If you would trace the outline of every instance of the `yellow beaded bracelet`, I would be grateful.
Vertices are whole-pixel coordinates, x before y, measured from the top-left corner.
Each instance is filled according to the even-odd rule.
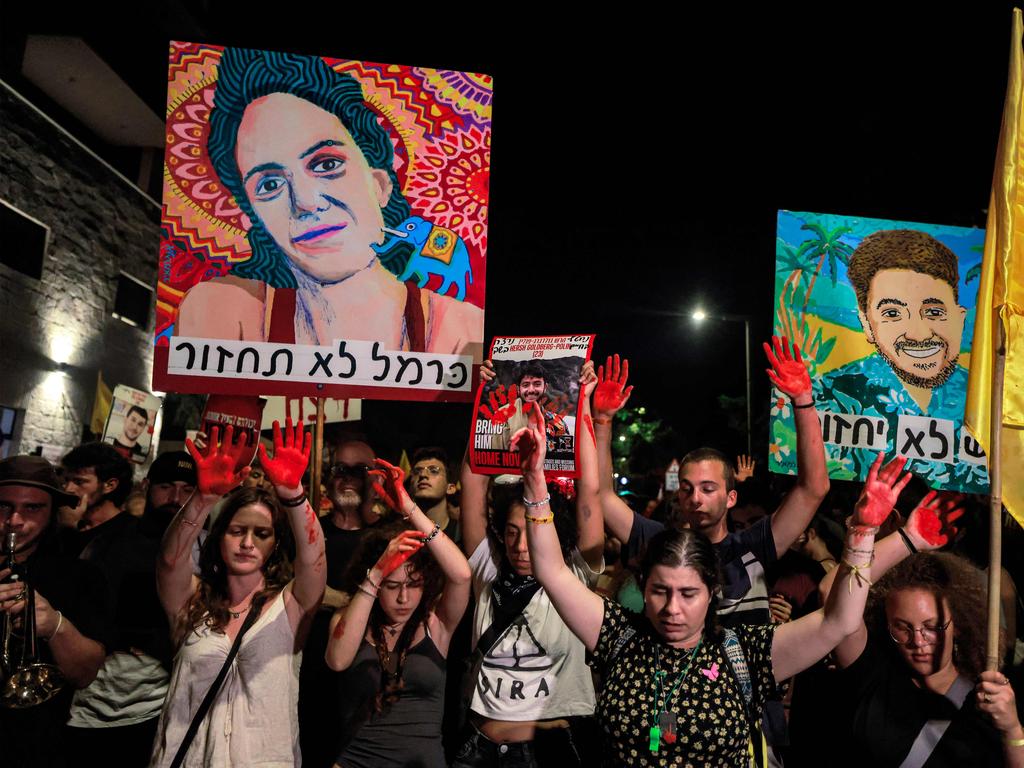
[[[554,519],[554,513],[549,511],[549,514],[545,516],[541,517],[537,517],[529,515],[525,516],[526,521],[536,524],[543,524],[552,523]]]

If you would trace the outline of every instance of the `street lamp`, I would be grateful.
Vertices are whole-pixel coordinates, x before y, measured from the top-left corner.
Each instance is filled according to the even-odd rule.
[[[698,307],[691,314],[691,318],[698,324],[709,318],[725,321],[743,322],[745,331],[746,394],[747,455],[752,455],[752,411],[751,386],[750,317],[745,315],[723,314],[710,314]]]

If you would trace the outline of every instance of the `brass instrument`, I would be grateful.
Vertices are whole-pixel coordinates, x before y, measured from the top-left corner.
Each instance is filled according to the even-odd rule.
[[[26,604],[24,609],[20,636],[15,629],[15,618],[8,614],[0,614],[0,706],[15,709],[29,708],[44,703],[58,694],[65,684],[63,673],[56,665],[39,662],[36,649],[35,602],[34,589],[24,579],[24,570],[16,561],[15,555],[17,542],[15,532],[9,531],[5,538],[7,557],[6,567],[12,571],[5,581],[12,582],[22,581]],[[20,641],[20,655],[15,646]]]

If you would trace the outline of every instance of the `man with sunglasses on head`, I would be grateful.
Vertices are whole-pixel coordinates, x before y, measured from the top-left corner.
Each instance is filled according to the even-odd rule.
[[[346,570],[367,529],[379,520],[373,509],[374,495],[366,472],[374,466],[375,452],[365,441],[350,439],[337,445],[331,454],[332,462],[325,475],[327,495],[331,503],[331,511],[320,517],[325,543],[327,582],[321,610],[317,612],[304,650],[300,678],[299,710],[300,740],[304,766],[332,766],[339,752],[337,715],[341,710],[340,674],[329,670],[325,661],[330,619],[334,610],[347,604],[350,596],[339,590]]]

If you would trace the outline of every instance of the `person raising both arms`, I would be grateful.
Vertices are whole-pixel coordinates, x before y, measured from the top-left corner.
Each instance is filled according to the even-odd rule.
[[[930,491],[914,509],[903,528],[878,542],[873,573],[876,578],[864,622],[836,648],[836,659],[842,669],[832,686],[849,705],[839,722],[841,732],[833,735],[834,742],[844,745],[841,765],[908,765],[936,768],[959,766],[1024,766],[1024,737],[1013,687],[1003,672],[985,669],[985,617],[986,589],[983,574],[968,561],[953,554],[930,552],[945,545],[957,533],[952,524],[963,514],[960,495]],[[844,591],[833,587],[832,571],[825,577],[820,588],[824,593]]]
[[[349,712],[345,715],[343,748],[335,763],[342,768],[400,768],[414,764],[423,768],[445,768],[441,737],[447,653],[451,637],[468,604],[471,575],[468,562],[455,543],[412,500],[404,487],[404,471],[377,458],[374,472],[376,492],[403,518],[404,524],[383,526],[365,539],[345,577],[353,599],[334,614],[325,658],[333,671],[348,671],[343,680]]]
[[[288,420],[284,436],[275,421],[273,458],[260,446],[261,463],[277,495],[258,488],[241,488],[229,494],[206,539],[200,557],[200,577],[192,575],[191,549],[210,511],[220,498],[242,484],[249,467],[236,471],[236,459],[246,450],[246,436],[233,445],[233,427],[227,426],[222,445],[215,427],[207,451],[201,454],[189,439],[185,444],[197,463],[197,490],[172,521],[164,537],[157,573],[158,592],[178,648],[150,765],[156,768],[178,764],[182,754],[185,765],[300,765],[297,719],[299,657],[311,619],[321,602],[326,576],[322,530],[300,484],[311,454],[309,435]],[[201,705],[212,689],[217,691],[204,714]]]
[[[764,345],[771,367],[767,374],[775,386],[791,399],[796,426],[798,479],[775,512],[746,529],[731,534],[728,530],[727,511],[736,504],[735,475],[727,456],[712,448],[699,448],[686,455],[680,463],[678,496],[684,525],[702,532],[714,545],[722,570],[723,599],[717,609],[723,626],[771,622],[769,597],[764,570],[782,556],[805,530],[830,487],[819,421],[813,406],[811,379],[797,347],[784,338],[773,337],[772,346]],[[647,542],[666,526],[634,513],[615,492],[612,475],[611,448],[614,415],[627,403],[633,387],[625,387],[628,377],[628,360],[621,364],[617,355],[599,370],[599,382],[594,398],[594,422],[597,441],[601,483],[600,500],[606,526],[614,536],[627,544],[628,558],[639,556]]]
[[[568,630],[533,574],[533,566],[525,538],[526,516],[533,513],[522,503],[523,489],[521,482],[493,484],[492,509],[488,514],[488,477],[473,473],[465,459],[462,474],[462,543],[472,570],[476,601],[473,623],[474,665],[470,672],[469,728],[452,764],[453,768],[511,765],[530,767],[552,765],[568,768],[583,765],[570,719],[594,714],[595,694],[583,644]],[[575,510],[554,482],[551,487],[562,547],[556,555],[584,591],[595,584],[603,565],[604,528],[597,504],[597,471],[594,441],[587,435],[579,440],[581,475],[576,488]],[[597,381],[589,361],[581,372],[580,385],[584,422],[590,419],[589,398]],[[487,361],[480,374],[485,382],[495,375]]]
[[[910,476],[898,478],[902,462],[890,464],[879,475],[877,464],[850,521],[840,573],[842,588],[833,591],[825,608],[782,625],[765,624],[720,631],[716,621],[718,579],[715,552],[708,538],[698,530],[666,530],[651,539],[640,567],[645,609],[638,617],[585,588],[565,566],[547,497],[542,467],[546,450],[545,429],[539,413],[513,439],[524,474],[524,503],[531,506],[525,523],[534,573],[563,619],[592,655],[606,680],[596,712],[605,737],[605,764],[618,766],[711,765],[746,765],[749,736],[776,684],[813,664],[859,627],[868,591],[874,535]]]

